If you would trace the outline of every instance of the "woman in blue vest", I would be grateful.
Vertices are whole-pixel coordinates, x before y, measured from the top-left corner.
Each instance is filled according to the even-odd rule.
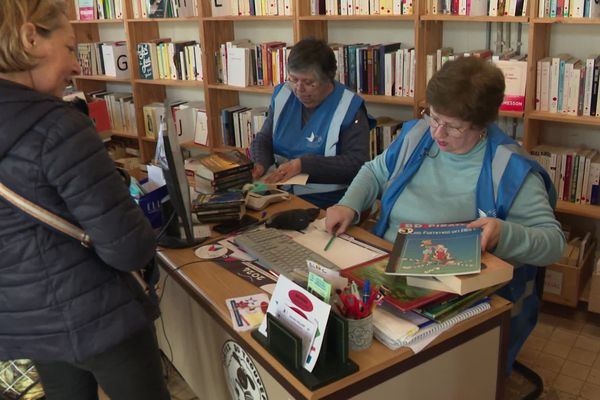
[[[381,214],[373,232],[389,241],[394,241],[400,223],[451,223],[459,221],[472,221],[468,226],[481,228],[482,251],[489,251],[515,265],[513,281],[499,292],[514,303],[511,321],[508,366],[510,370],[519,349],[535,325],[537,317],[537,297],[535,291],[536,266],[544,266],[557,261],[562,253],[565,239],[553,212],[556,196],[551,180],[541,166],[530,159],[517,143],[503,133],[495,123],[504,94],[505,84],[502,72],[494,65],[474,57],[467,57],[446,63],[431,79],[425,92],[429,108],[423,119],[406,122],[399,136],[382,155],[364,165],[338,204],[327,210],[327,229],[331,232],[344,232],[350,224],[356,222],[361,212],[370,208],[377,198],[381,198]]]
[[[369,131],[374,121],[368,117],[363,100],[334,79],[337,67],[334,53],[325,42],[313,38],[301,40],[292,47],[288,59],[288,81],[275,87],[267,119],[251,145],[251,155],[255,165],[253,176],[255,180],[267,175],[263,180],[266,184],[284,181],[300,173],[309,174],[307,186],[291,186],[290,191],[320,207],[325,208],[337,203],[360,168],[369,158]],[[274,170],[268,170],[272,166],[276,166]]]

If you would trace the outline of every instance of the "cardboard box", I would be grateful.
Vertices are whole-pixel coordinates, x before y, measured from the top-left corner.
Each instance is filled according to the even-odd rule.
[[[544,287],[543,300],[559,304],[575,307],[579,300],[582,291],[591,275],[594,264],[596,243],[593,243],[587,250],[581,265],[575,266],[564,264],[556,264],[546,267],[544,283]]]
[[[588,304],[588,310],[593,312],[600,313],[600,259],[599,259],[592,274]]]

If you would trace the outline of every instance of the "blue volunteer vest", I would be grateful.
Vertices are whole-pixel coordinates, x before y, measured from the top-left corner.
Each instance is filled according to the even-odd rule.
[[[505,219],[519,190],[530,172],[538,172],[543,179],[552,207],[556,206],[556,192],[548,174],[538,163],[530,159],[517,143],[502,132],[496,124],[490,124],[487,129],[487,143],[481,172],[476,189],[476,208],[473,212],[474,218],[481,215]],[[391,144],[387,151],[385,161],[390,175],[381,203],[381,216],[372,231],[381,238],[387,230],[392,209],[399,196],[421,165],[433,143],[428,124],[423,119],[406,122],[398,139]],[[521,347],[537,322],[538,302],[535,285],[537,267],[527,265],[515,266],[513,280],[496,293],[514,303],[512,311],[509,338],[508,362],[507,367],[511,368]]]
[[[340,132],[352,124],[354,117],[364,102],[361,98],[335,80],[334,90],[316,109],[304,126],[302,126],[302,116],[303,106],[287,84],[280,84],[275,88],[270,107],[273,111],[273,147],[276,164],[281,164],[290,159],[294,159],[306,154],[321,154],[327,156],[336,156]],[[319,184],[311,183],[304,186],[299,185],[292,188],[295,195],[330,192],[345,189],[348,185],[334,184]]]

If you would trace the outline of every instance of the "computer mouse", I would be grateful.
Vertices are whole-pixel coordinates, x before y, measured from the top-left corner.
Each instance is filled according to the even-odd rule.
[[[293,209],[280,212],[268,218],[265,224],[268,227],[287,230],[300,230],[304,229],[319,215],[320,209],[316,208],[312,208],[308,209]]]

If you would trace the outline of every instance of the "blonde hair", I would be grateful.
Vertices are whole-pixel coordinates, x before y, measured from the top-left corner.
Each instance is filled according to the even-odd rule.
[[[21,27],[28,22],[35,25],[40,35],[48,36],[62,25],[61,16],[67,16],[67,6],[64,0],[0,0],[0,73],[7,73],[31,70],[39,61],[25,50],[21,36]]]

